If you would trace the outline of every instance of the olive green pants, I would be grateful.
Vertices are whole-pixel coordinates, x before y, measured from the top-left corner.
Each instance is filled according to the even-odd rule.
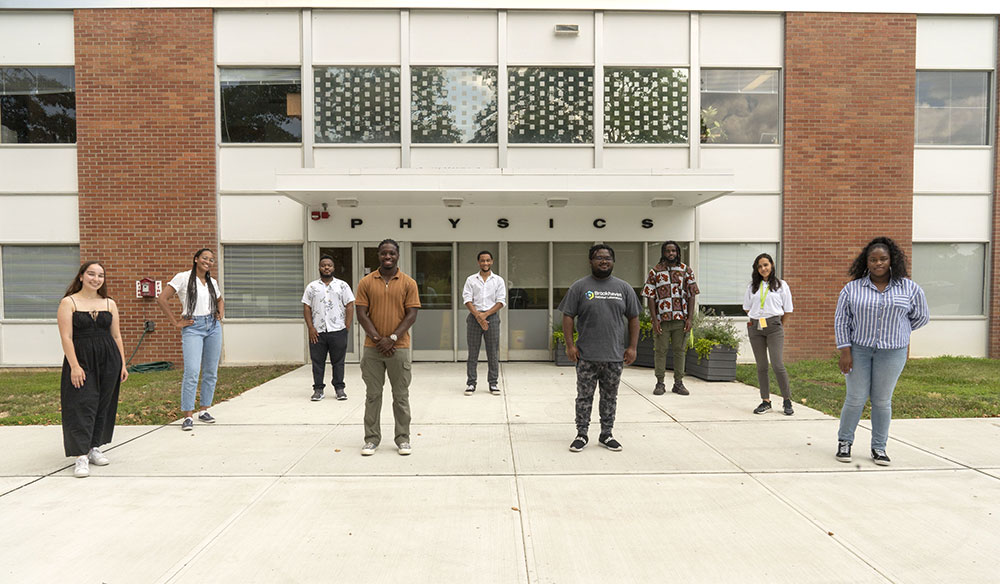
[[[408,390],[411,379],[410,349],[397,349],[392,356],[384,356],[373,347],[364,347],[361,363],[362,378],[366,386],[366,396],[364,420],[365,442],[371,442],[378,446],[381,440],[380,419],[383,397],[383,390],[386,374],[388,374],[392,395],[392,406],[395,424],[395,442],[397,446],[410,440],[409,434],[411,417],[408,399]]]
[[[654,344],[654,369],[657,382],[662,382],[665,376],[666,364],[666,357],[668,349],[673,353],[673,372],[675,383],[682,382],[685,372],[685,363],[687,346],[686,341],[687,334],[684,330],[685,320],[672,320],[660,322],[661,334],[657,334],[653,330]]]

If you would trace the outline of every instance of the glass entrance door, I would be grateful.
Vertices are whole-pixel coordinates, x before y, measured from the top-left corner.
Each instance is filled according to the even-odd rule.
[[[411,243],[412,270],[411,274],[417,284],[421,306],[416,323],[412,331],[413,360],[430,360],[451,361],[455,359],[454,281],[453,250],[452,243]]]
[[[318,278],[318,259],[324,255],[330,255],[334,261],[334,275],[337,279],[344,280],[355,292],[360,279],[378,267],[377,252],[377,243],[358,242],[348,243],[316,243],[312,264],[314,271],[313,279]],[[355,313],[351,330],[348,336],[348,346],[346,360],[350,362],[359,362],[365,334],[359,324]]]

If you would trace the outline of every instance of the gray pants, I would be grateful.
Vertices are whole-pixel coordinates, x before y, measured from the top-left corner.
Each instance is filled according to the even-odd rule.
[[[587,435],[592,411],[594,394],[599,385],[599,410],[601,429],[601,436],[611,435],[616,415],[617,398],[621,375],[623,370],[623,362],[596,362],[579,359],[576,364],[577,384],[577,396],[575,404],[575,419],[578,435]]]
[[[783,350],[784,332],[780,315],[766,319],[768,327],[758,331],[756,319],[750,323],[748,335],[755,359],[761,398],[765,400],[770,400],[768,366],[768,355],[782,394],[784,399],[791,399],[788,374],[783,363]]]
[[[410,441],[410,422],[411,418],[408,397],[408,390],[411,379],[410,349],[397,349],[393,355],[388,357],[379,353],[377,349],[370,347],[364,347],[361,362],[362,378],[366,386],[366,397],[364,417],[365,441],[379,445],[381,440],[380,417],[383,398],[383,387],[387,374],[391,385],[393,415],[395,423],[394,440],[397,445]]]
[[[481,343],[485,337],[485,341],[488,364],[488,383],[491,388],[498,384],[499,368],[498,354],[500,338],[500,322],[499,315],[495,313],[487,317],[488,329],[484,331],[476,319],[470,312],[467,318],[467,335],[468,347],[467,370],[467,385],[475,387],[477,382],[477,366]]]

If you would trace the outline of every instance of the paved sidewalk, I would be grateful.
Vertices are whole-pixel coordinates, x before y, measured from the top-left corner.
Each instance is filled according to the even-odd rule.
[[[83,480],[72,478],[70,460],[62,456],[60,427],[0,427],[5,462],[0,472],[0,582],[163,583],[297,583],[301,582],[434,583],[891,582],[995,582],[1000,576],[1000,425],[999,419],[894,420],[888,449],[893,466],[877,468],[867,456],[867,420],[858,431],[853,464],[834,460],[837,420],[798,404],[793,418],[774,412],[756,417],[757,390],[740,384],[687,381],[691,396],[652,396],[652,371],[626,367],[620,394],[615,435],[625,447],[618,454],[599,447],[596,403],[589,447],[572,454],[574,370],[545,363],[502,363],[500,397],[483,388],[464,397],[464,364],[416,363],[411,390],[413,455],[403,458],[394,451],[388,389],[382,414],[383,442],[375,456],[361,457],[364,390],[357,365],[348,367],[348,400],[311,402],[310,368],[301,368],[211,409],[220,422],[183,433],[178,426],[117,428],[115,444],[105,449],[112,463]]]

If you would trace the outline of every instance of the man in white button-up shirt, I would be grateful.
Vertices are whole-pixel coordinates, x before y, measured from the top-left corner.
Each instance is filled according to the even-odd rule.
[[[350,287],[347,283],[334,277],[334,262],[332,257],[323,254],[319,263],[320,278],[309,283],[302,298],[304,318],[307,324],[310,343],[310,353],[314,381],[312,401],[318,401],[324,398],[324,381],[326,360],[329,354],[332,367],[332,383],[338,400],[347,400],[344,381],[345,361],[349,330],[352,323],[355,299]]]
[[[484,337],[488,361],[488,377],[489,391],[495,395],[499,394],[498,380],[499,372],[498,354],[500,334],[500,321],[498,312],[506,303],[506,288],[503,278],[492,272],[493,257],[490,251],[481,251],[476,258],[481,271],[468,277],[463,290],[463,300],[470,313],[467,319],[467,333],[468,347],[466,395],[472,395],[476,389],[477,379],[477,366],[481,342]]]

